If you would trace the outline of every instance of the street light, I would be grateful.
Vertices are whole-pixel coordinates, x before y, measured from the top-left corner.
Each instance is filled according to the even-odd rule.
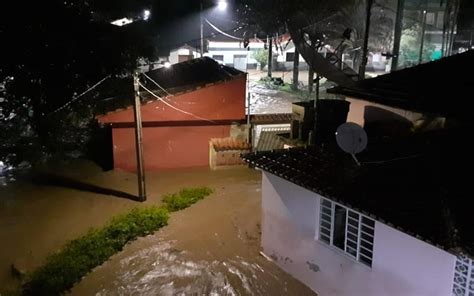
[[[200,53],[202,58],[204,55],[204,26],[203,19],[204,21],[203,12],[203,0],[201,0],[200,3]],[[227,8],[228,4],[226,0],[218,0],[217,5],[218,10],[223,11],[225,11]]]
[[[227,1],[221,0],[219,1],[217,6],[220,11],[224,11],[226,10],[228,5]]]

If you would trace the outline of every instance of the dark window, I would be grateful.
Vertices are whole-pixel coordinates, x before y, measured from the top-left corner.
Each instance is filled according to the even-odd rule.
[[[286,55],[286,61],[289,62],[293,62],[295,58],[295,53],[289,52],[287,52]]]
[[[218,61],[222,61],[224,60],[224,56],[222,55],[213,55],[212,57],[213,59]]]
[[[333,245],[341,249],[342,250],[344,250],[345,243],[346,221],[346,213],[347,213],[346,209],[336,205],[335,208],[334,224],[333,235]]]

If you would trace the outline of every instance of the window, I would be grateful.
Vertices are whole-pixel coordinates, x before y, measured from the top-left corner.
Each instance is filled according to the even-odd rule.
[[[454,275],[453,284],[453,294],[451,295],[458,296],[474,296],[474,261],[465,256],[459,256],[456,261],[455,271]]]
[[[289,62],[294,62],[295,58],[295,53],[291,52],[287,52],[286,55],[286,61]]]
[[[372,266],[372,261],[375,221],[345,207],[325,199],[321,199],[319,234],[319,240],[327,244],[335,247],[341,250],[354,259],[368,266]]]
[[[433,12],[429,12],[427,13],[426,14],[426,24],[429,25],[435,25],[435,13]]]

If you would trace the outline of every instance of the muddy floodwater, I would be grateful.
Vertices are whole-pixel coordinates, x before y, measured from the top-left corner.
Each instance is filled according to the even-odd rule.
[[[85,233],[89,228],[102,225],[114,216],[136,206],[159,204],[162,194],[177,191],[183,187],[207,185],[216,191],[213,195],[186,210],[172,214],[168,225],[154,234],[130,243],[119,253],[89,274],[72,289],[72,295],[313,295],[312,291],[260,255],[260,172],[243,167],[231,169],[212,171],[204,168],[156,172],[147,174],[148,201],[142,205],[127,199],[109,195],[89,192],[90,187],[76,187],[67,182],[58,182],[42,178],[23,177],[0,187],[0,291],[17,287],[19,282],[10,275],[11,264],[28,271],[40,265],[48,254],[60,248],[64,243]],[[68,164],[45,169],[46,175],[52,173],[90,185],[94,188],[109,189],[128,194],[136,194],[136,176],[122,171],[104,172],[91,163],[83,161],[75,161]]]

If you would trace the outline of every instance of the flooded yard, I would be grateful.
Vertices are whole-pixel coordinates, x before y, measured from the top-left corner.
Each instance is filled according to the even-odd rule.
[[[39,182],[34,178],[24,177],[0,187],[0,291],[13,288],[20,283],[11,276],[11,263],[24,270],[31,270],[40,265],[48,254],[58,249],[67,241],[83,234],[90,228],[102,225],[112,217],[136,206],[158,204],[162,194],[177,191],[184,187],[205,185],[215,189],[214,194],[190,208],[172,215],[168,226],[149,236],[130,243],[124,249],[84,278],[72,291],[72,295],[293,295],[313,295],[310,290],[260,255],[260,172],[242,167],[217,171],[202,169],[172,170],[147,174],[148,202],[140,204],[124,198],[68,188],[67,183],[59,184]],[[137,191],[135,175],[119,171],[103,172],[92,163],[81,161],[75,161],[70,164],[46,169],[47,171],[102,188],[133,194]]]

